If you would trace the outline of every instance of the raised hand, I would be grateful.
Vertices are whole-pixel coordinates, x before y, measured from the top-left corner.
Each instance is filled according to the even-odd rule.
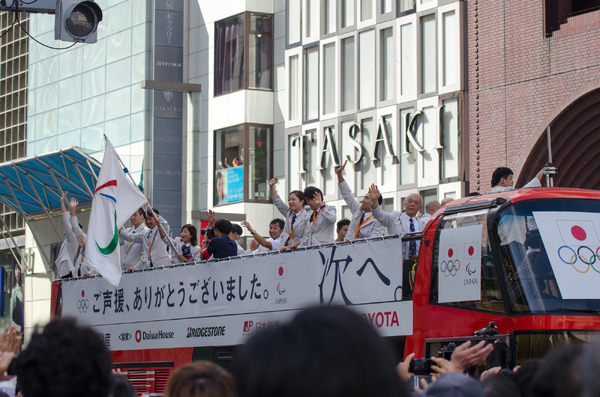
[[[381,194],[378,188],[375,184],[372,184],[369,189],[369,193],[371,200],[371,207],[375,209],[378,205],[378,201]]]

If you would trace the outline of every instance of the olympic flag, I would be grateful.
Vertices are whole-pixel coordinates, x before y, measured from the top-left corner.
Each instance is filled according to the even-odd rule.
[[[128,178],[110,141],[106,137],[106,147],[102,164],[93,198],[88,231],[85,254],[85,259],[88,264],[97,271],[110,283],[115,286],[119,285],[121,277],[121,265],[118,234],[119,229],[147,200],[134,183]]]

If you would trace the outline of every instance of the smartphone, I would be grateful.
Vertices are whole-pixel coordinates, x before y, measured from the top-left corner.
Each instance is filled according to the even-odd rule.
[[[432,371],[431,366],[436,364],[429,358],[421,358],[417,359],[411,359],[409,366],[409,372],[418,375],[429,375]]]

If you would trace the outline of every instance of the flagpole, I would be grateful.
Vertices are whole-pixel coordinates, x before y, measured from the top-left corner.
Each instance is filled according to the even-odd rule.
[[[175,253],[177,250],[171,239],[167,234],[161,224],[161,223],[157,222],[158,227],[167,238],[167,244],[172,248]],[[134,185],[137,186],[127,167],[125,165],[116,151],[115,152],[116,156],[122,166],[125,173],[131,180]],[[158,220],[158,216],[154,212],[145,193],[142,190],[142,193],[146,199],[146,203],[149,210],[148,212],[156,219]],[[106,135],[104,135],[105,143],[107,139]]]

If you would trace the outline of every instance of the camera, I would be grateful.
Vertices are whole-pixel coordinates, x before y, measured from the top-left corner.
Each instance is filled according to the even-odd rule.
[[[409,366],[409,372],[418,375],[429,375],[432,371],[431,366],[436,364],[429,358],[421,358],[417,359],[411,359]]]
[[[206,237],[206,239],[210,240],[214,238],[215,238],[215,230],[213,226],[211,226],[204,229],[201,229],[200,233]]]

